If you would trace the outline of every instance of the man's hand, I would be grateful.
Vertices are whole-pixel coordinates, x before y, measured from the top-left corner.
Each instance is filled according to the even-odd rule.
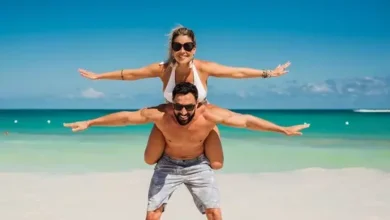
[[[89,126],[89,122],[87,121],[78,121],[80,122],[68,123],[63,123],[64,127],[72,128],[72,131],[75,132],[82,131],[88,128]]]
[[[302,135],[302,131],[301,133],[300,131],[306,128],[310,127],[310,124],[301,124],[303,125],[298,125],[287,127],[284,128],[284,133],[288,136],[298,136]]]

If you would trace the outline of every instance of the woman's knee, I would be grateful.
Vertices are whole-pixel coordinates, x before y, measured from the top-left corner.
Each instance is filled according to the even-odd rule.
[[[219,132],[217,127],[214,127],[214,128],[210,133],[206,139],[205,144],[205,150],[206,156],[210,161],[210,165],[212,169],[217,170],[222,168],[223,166],[224,157],[223,153],[222,144],[220,137]]]
[[[151,158],[145,155],[144,158],[144,162],[149,165],[153,165],[157,163],[158,159],[157,160],[153,158]]]
[[[163,152],[165,148],[165,140],[163,135],[161,131],[154,125],[151,131],[144,154],[144,160],[147,164],[151,165],[155,164],[162,155]]]
[[[219,169],[223,168],[223,162],[221,161],[211,161],[210,164],[211,168],[215,170],[219,170]]]

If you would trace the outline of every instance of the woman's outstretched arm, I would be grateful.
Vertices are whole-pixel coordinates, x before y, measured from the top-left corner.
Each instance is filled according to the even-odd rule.
[[[210,76],[224,78],[255,78],[259,77],[263,78],[276,77],[286,74],[288,71],[285,69],[291,64],[290,62],[286,62],[286,63],[282,65],[278,65],[275,69],[271,70],[267,70],[257,69],[242,67],[234,67],[222,65],[214,62],[203,62],[200,68]]]
[[[129,69],[117,70],[115,71],[98,74],[82,69],[78,70],[83,77],[94,80],[135,80],[144,79],[148,78],[161,77],[163,70],[163,65],[159,63],[155,63],[139,68],[133,69]]]

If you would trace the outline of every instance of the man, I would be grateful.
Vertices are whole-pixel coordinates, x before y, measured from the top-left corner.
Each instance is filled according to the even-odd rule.
[[[185,82],[176,85],[172,93],[174,104],[162,104],[156,107],[142,109],[134,112],[120,112],[111,114],[91,120],[66,124],[64,126],[72,128],[73,131],[80,131],[92,126],[116,126],[136,124],[154,123],[160,129],[164,136],[166,141],[166,146],[164,150],[164,154],[156,164],[155,169],[150,185],[148,197],[147,220],[159,220],[170,197],[175,190],[183,183],[187,186],[193,197],[195,203],[197,207],[202,214],[206,214],[208,220],[221,220],[220,200],[218,188],[215,183],[214,173],[210,166],[209,162],[203,153],[204,149],[203,143],[205,139],[213,129],[216,124],[222,124],[230,126],[257,130],[279,132],[290,136],[297,135],[301,135],[301,130],[310,126],[308,124],[286,127],[279,126],[251,115],[243,115],[209,104],[201,104],[197,102],[198,94],[196,86],[191,83]]]

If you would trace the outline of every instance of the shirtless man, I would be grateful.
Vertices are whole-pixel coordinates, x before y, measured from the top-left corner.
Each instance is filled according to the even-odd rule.
[[[160,129],[166,139],[166,147],[163,155],[156,165],[151,181],[148,196],[146,220],[159,220],[172,193],[183,183],[187,186],[197,207],[202,214],[206,214],[208,220],[222,220],[219,191],[216,185],[214,173],[210,166],[210,162],[204,155],[204,141],[217,124],[262,131],[278,132],[289,136],[300,135],[302,129],[309,127],[308,124],[285,127],[279,126],[251,115],[243,115],[209,104],[202,104],[197,101],[198,93],[196,86],[187,82],[183,82],[176,85],[172,94],[174,102],[160,105],[156,107],[142,109],[134,112],[120,112],[111,114],[98,118],[86,121],[64,124],[65,127],[71,127],[73,132],[84,130],[92,126],[120,126],[153,123]]]

